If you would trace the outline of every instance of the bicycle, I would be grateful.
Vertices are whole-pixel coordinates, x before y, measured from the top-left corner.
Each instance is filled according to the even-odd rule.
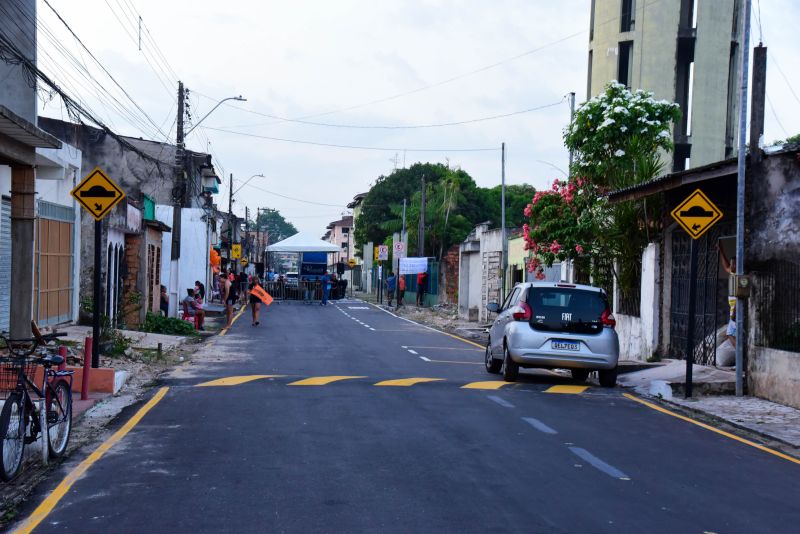
[[[25,339],[10,339],[0,333],[0,339],[8,350],[8,355],[0,355],[0,391],[8,391],[0,416],[0,476],[5,482],[14,479],[20,471],[23,459],[25,445],[35,442],[41,433],[48,444],[42,447],[43,458],[46,463],[48,456],[61,457],[66,451],[72,424],[72,381],[73,371],[54,369],[65,362],[62,356],[50,353],[49,342],[67,334],[57,333],[41,335],[34,326],[34,337]],[[34,383],[37,365],[42,367],[42,384],[41,388]],[[37,403],[31,397],[31,391],[37,396]]]

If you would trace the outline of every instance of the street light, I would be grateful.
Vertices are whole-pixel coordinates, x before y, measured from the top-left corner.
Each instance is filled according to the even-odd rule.
[[[234,191],[231,194],[231,196],[235,195],[240,189],[249,183],[252,179],[256,177],[260,177],[265,178],[265,175],[261,174],[254,174],[243,183]]]
[[[243,102],[248,100],[240,95],[239,96],[229,97],[225,98],[221,100],[207,113],[198,121],[185,133],[184,137],[186,137],[198,126],[215,110],[224,102],[230,100],[243,101]]]

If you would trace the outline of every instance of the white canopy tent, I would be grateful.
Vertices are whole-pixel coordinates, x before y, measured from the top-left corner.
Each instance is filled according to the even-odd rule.
[[[338,252],[342,249],[338,246],[319,239],[308,233],[298,233],[290,237],[267,247],[266,252],[289,252],[293,253],[312,252]]]

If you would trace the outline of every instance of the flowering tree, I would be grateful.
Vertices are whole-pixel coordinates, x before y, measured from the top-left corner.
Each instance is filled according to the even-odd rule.
[[[608,260],[619,260],[625,272],[616,273],[623,288],[632,286],[641,252],[657,229],[651,226],[659,219],[655,212],[659,207],[653,202],[647,208],[635,201],[610,206],[604,195],[610,190],[646,181],[658,176],[663,169],[660,153],[672,150],[670,127],[681,115],[677,104],[654,99],[652,93],[641,91],[631,92],[618,82],[610,82],[600,95],[581,105],[564,133],[565,144],[575,155],[570,179],[565,181],[555,180],[549,190],[538,191],[524,211],[530,222],[522,226],[526,250],[530,250],[528,270],[544,279],[543,268],[556,262],[591,256]]]

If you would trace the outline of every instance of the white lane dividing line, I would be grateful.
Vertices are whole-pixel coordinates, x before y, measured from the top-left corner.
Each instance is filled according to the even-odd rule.
[[[529,417],[523,417],[522,419],[528,423],[533,427],[538,430],[544,433],[553,435],[558,433],[557,431],[549,426],[542,422],[537,419]]]
[[[610,476],[622,480],[631,480],[626,474],[614,467],[598,458],[585,449],[578,447],[570,446],[569,449],[576,455],[597,469]]]
[[[417,352],[412,349],[405,349],[410,353],[416,355],[418,355],[418,352]]]
[[[372,331],[376,331],[376,329],[371,327],[369,329]]]
[[[427,362],[430,362],[431,360],[423,356],[419,356],[420,359]]]
[[[500,397],[492,395],[487,396],[487,398],[500,405],[506,408],[515,408],[515,406],[504,399]]]
[[[409,348],[406,346],[401,346],[401,348],[405,349]]]
[[[363,324],[363,326],[365,326],[367,328],[372,328],[367,324]]]

